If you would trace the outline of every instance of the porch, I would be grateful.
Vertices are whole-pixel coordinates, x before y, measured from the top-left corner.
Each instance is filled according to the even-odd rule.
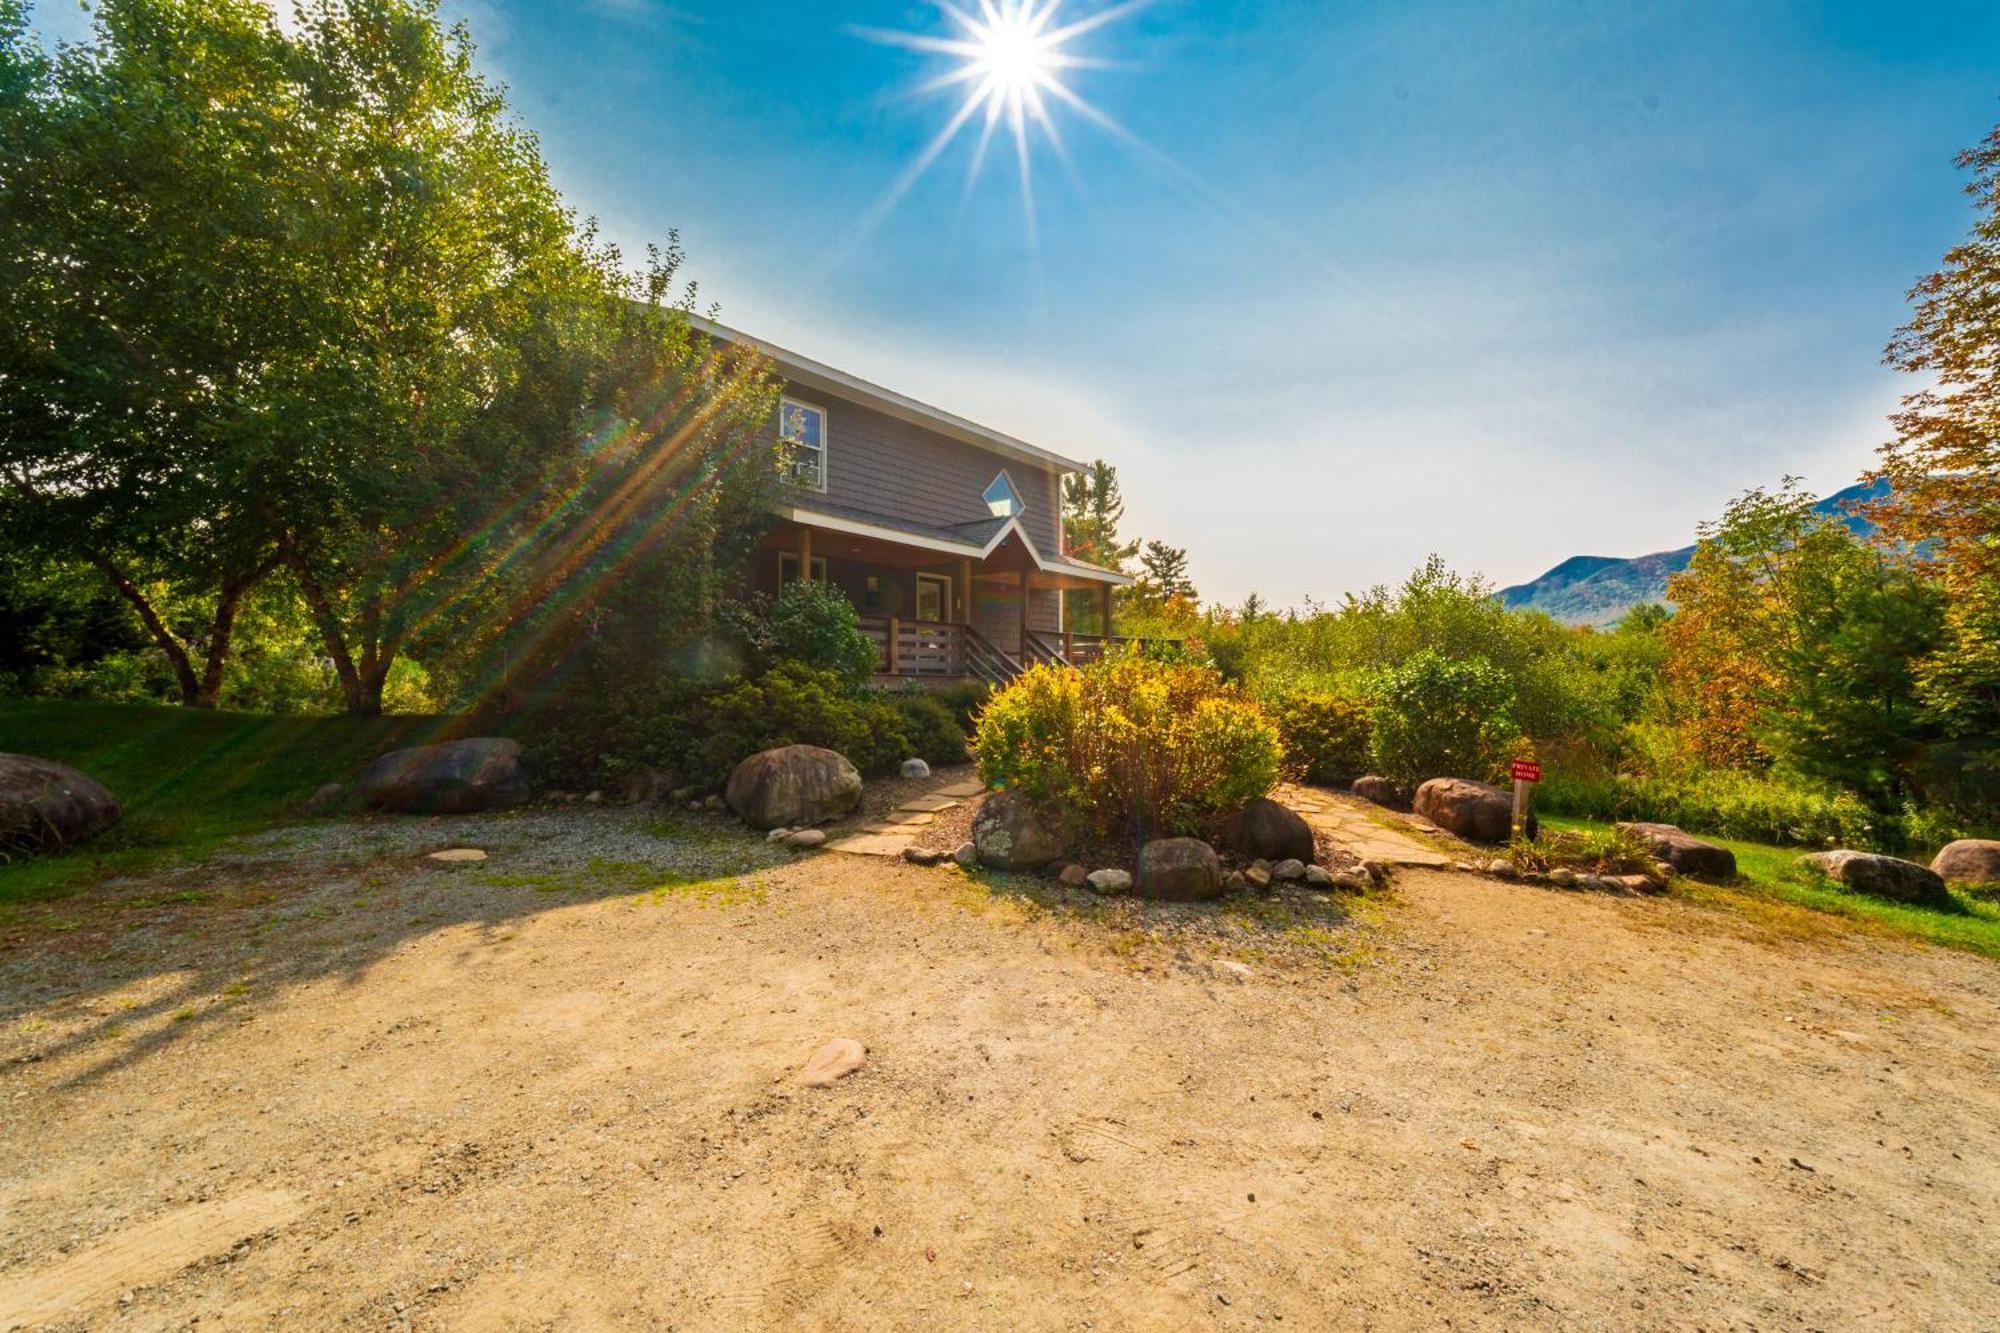
[[[1112,633],[1112,589],[1130,582],[1129,577],[1059,557],[1044,557],[1017,521],[1005,520],[965,525],[965,531],[895,531],[874,523],[795,511],[761,539],[751,559],[751,587],[771,594],[800,576],[825,581],[840,589],[860,612],[862,630],[877,645],[877,676],[884,681],[947,683],[976,679],[1003,686],[1034,663],[1085,664],[1130,641]]]

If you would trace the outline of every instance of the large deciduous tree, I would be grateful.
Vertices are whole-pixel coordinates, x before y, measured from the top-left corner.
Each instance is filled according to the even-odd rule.
[[[1906,396],[1893,421],[1897,437],[1881,449],[1879,473],[1894,489],[1875,514],[1888,534],[1922,556],[1917,569],[1943,589],[1947,599],[1946,635],[1938,650],[1918,665],[1923,695],[1934,716],[1954,735],[1974,738],[2000,735],[2000,126],[1980,144],[1960,155],[1959,164],[1973,174],[1966,188],[1981,211],[1968,238],[1945,254],[1943,266],[1912,288],[1913,316],[1887,348],[1888,364],[1930,378],[1930,385]]]
[[[94,39],[48,59],[28,36],[19,0],[0,0],[0,518],[16,545],[91,565],[130,606],[172,668],[184,703],[215,704],[241,602],[276,563],[274,535],[256,500],[256,461],[286,442],[266,386],[274,366],[289,353],[304,309],[289,223],[299,204],[281,188],[297,144],[289,49],[264,6],[245,0],[107,0],[97,7]]]

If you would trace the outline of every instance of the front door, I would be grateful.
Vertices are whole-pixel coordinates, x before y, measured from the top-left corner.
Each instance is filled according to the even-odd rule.
[[[916,619],[921,622],[938,623],[946,620],[946,610],[950,602],[950,581],[947,577],[927,574],[917,574],[916,579]]]

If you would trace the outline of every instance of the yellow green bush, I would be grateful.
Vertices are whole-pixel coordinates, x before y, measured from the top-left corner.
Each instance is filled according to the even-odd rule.
[[[1222,820],[1276,785],[1285,756],[1278,729],[1262,710],[1209,667],[1126,657],[1102,661],[1082,670],[1036,667],[989,701],[979,717],[973,750],[983,776],[990,784],[1016,790],[1069,825],[1071,832],[1112,839],[1213,834]]]

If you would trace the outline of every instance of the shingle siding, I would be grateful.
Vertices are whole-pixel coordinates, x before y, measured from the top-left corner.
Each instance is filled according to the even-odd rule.
[[[1058,479],[1051,468],[1008,458],[819,390],[787,385],[786,396],[824,408],[827,414],[826,499],[842,507],[891,519],[898,517],[944,528],[991,517],[982,493],[1004,467],[1024,502],[1022,525],[1045,558],[1060,554]],[[793,497],[808,508],[819,493],[804,490]]]

